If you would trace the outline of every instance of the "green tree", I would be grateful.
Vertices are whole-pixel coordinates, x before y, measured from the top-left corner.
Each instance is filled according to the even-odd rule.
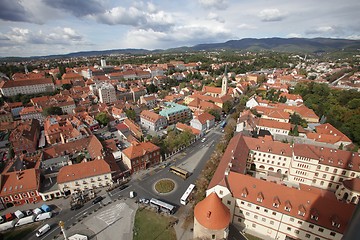
[[[216,121],[220,121],[221,119],[221,115],[220,111],[213,109],[208,109],[205,111],[214,116]]]
[[[224,102],[223,106],[223,110],[227,115],[229,113],[232,107],[232,103],[230,101],[226,101],[227,102]]]
[[[158,92],[158,87],[153,84],[151,84],[146,87],[147,91],[148,94],[149,92],[149,94]]]
[[[130,109],[125,110],[126,115],[129,119],[134,120],[136,119],[136,114],[134,110],[130,108]]]
[[[98,113],[95,117],[95,118],[100,124],[104,126],[108,125],[109,121],[110,123],[110,118],[107,113],[103,112]]]
[[[56,115],[62,115],[63,113],[61,108],[59,107],[49,107],[44,109],[43,108],[43,113],[45,116]]]
[[[63,83],[62,88],[66,90],[70,90],[72,87],[72,85],[70,84],[64,84]]]

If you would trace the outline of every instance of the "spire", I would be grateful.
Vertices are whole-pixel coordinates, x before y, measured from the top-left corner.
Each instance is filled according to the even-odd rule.
[[[224,76],[222,80],[222,90],[220,96],[221,97],[226,95],[228,90],[228,82],[227,69],[227,65],[225,65],[225,69]]]

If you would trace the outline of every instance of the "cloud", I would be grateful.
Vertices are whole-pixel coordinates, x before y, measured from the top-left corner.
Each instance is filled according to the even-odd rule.
[[[135,47],[140,46],[151,49],[173,47],[184,45],[191,45],[200,43],[211,42],[222,40],[226,40],[232,37],[232,32],[226,29],[219,25],[215,24],[211,26],[190,25],[176,26],[167,32],[163,32],[155,31],[152,29],[135,29],[129,32],[128,33],[123,43],[127,47]]]
[[[329,26],[320,26],[322,27],[317,27],[313,29],[306,30],[305,33],[309,35],[323,34],[327,34],[334,33],[338,31],[335,27]]]
[[[21,3],[20,1],[12,0],[0,0],[0,19],[7,21],[22,22],[33,22],[33,17],[31,13],[27,11]]]
[[[35,32],[25,28],[13,28],[8,32],[4,34],[0,34],[0,41],[5,44],[8,45],[31,44],[44,44],[49,45],[60,44],[69,45],[77,43],[85,43],[82,36],[78,34],[75,30],[66,27],[62,28],[58,27],[51,32],[47,32],[45,33],[41,30]]]
[[[56,1],[50,0],[44,0],[45,4],[54,8],[61,9],[72,14],[77,17],[81,17],[89,15],[96,14],[100,13],[104,11],[104,7],[99,1],[95,0],[85,0],[87,1],[79,0],[54,0]]]
[[[126,8],[118,6],[113,8],[109,10],[104,13],[93,16],[98,22],[109,25],[126,25],[136,27],[142,29],[151,29],[159,31],[165,31],[175,24],[172,15],[163,11],[159,10],[152,4],[148,4],[144,6],[137,4],[137,5]]]
[[[219,15],[213,12],[209,12],[208,17],[209,20],[214,20],[221,23],[225,23],[225,20],[221,17],[217,16]]]
[[[265,9],[261,11],[260,11],[258,15],[260,17],[261,21],[268,22],[279,21],[283,20],[286,16],[286,13],[282,12],[281,13],[279,9]]]
[[[236,28],[241,29],[251,30],[252,29],[257,29],[257,27],[255,26],[243,23],[244,24],[240,24],[236,26]]]
[[[300,38],[303,36],[301,34],[295,33],[290,33],[285,37],[292,38]]]
[[[224,10],[228,8],[228,4],[227,0],[198,0],[199,4],[208,9]]]

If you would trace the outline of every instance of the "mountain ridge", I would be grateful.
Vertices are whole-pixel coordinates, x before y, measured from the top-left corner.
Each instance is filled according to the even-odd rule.
[[[116,54],[145,54],[167,52],[201,51],[218,50],[224,49],[233,50],[252,50],[256,49],[258,51],[262,50],[282,52],[302,52],[307,53],[326,52],[330,52],[342,50],[356,50],[360,49],[360,40],[356,40],[331,38],[284,38],[275,37],[271,38],[245,38],[237,40],[229,40],[225,42],[215,43],[207,43],[199,44],[189,47],[184,46],[180,47],[164,49],[158,49],[152,50],[131,48],[123,49],[100,50],[92,51],[86,51],[74,52],[66,54],[61,54],[42,56],[20,57],[3,57],[2,60],[7,59],[37,59],[42,58],[46,59],[57,58],[87,57],[94,56]]]

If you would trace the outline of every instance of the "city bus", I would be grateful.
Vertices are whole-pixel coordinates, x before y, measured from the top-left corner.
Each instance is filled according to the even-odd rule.
[[[153,197],[150,201],[150,206],[158,209],[158,211],[167,212],[165,213],[173,214],[175,211],[175,206],[174,206],[170,204],[154,198]]]
[[[190,184],[186,191],[185,192],[182,196],[180,200],[180,202],[182,205],[186,205],[189,201],[189,198],[192,192],[195,187],[195,185],[194,184]]]
[[[178,167],[172,166],[171,166],[169,170],[171,172],[172,172],[177,175],[183,178],[183,179],[187,179],[190,175],[191,174],[187,171]]]

